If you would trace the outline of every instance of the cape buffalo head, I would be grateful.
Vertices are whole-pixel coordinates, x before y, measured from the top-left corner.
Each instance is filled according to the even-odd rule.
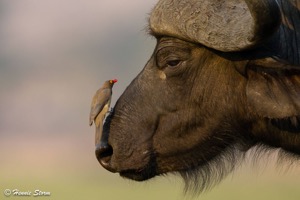
[[[300,154],[300,69],[297,61],[300,57],[299,49],[292,51],[283,39],[287,37],[300,39],[298,30],[300,22],[299,8],[287,1],[263,0],[232,0],[228,1],[210,0],[192,0],[188,1],[172,0],[160,0],[150,15],[150,27],[152,35],[156,37],[157,44],[153,54],[141,73],[130,84],[117,102],[112,112],[107,118],[104,126],[102,146],[96,149],[96,156],[103,167],[112,172],[118,172],[122,176],[139,181],[142,181],[167,172],[178,172],[187,180],[195,181],[201,191],[219,180],[232,170],[239,156],[257,144],[279,147],[287,151]],[[298,26],[286,26],[287,19],[297,20]],[[294,9],[290,16],[284,15],[283,10],[289,7]],[[290,50],[290,54],[284,54],[285,50]],[[288,29],[293,35],[286,34]]]

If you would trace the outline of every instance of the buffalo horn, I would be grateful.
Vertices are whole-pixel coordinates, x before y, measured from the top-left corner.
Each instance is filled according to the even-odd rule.
[[[172,36],[185,40],[199,43],[211,48],[222,51],[227,52],[244,50],[256,47],[272,35],[278,28],[281,22],[280,12],[278,4],[275,0],[160,0],[155,7],[150,16],[150,27],[154,34]]]

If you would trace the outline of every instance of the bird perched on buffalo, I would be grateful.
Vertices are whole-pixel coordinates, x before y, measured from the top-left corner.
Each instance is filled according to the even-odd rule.
[[[97,91],[92,100],[91,107],[89,122],[90,126],[94,123],[96,128],[95,135],[95,143],[96,147],[100,145],[101,137],[102,137],[103,121],[107,112],[109,111],[110,103],[111,103],[112,89],[113,85],[117,82],[117,79],[112,79],[114,80],[109,80],[105,81],[102,87],[98,90]]]

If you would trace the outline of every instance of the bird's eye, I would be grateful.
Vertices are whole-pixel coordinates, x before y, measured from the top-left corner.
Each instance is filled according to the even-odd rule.
[[[179,65],[181,61],[179,60],[169,60],[171,61],[167,61],[167,66],[170,67],[175,67]]]

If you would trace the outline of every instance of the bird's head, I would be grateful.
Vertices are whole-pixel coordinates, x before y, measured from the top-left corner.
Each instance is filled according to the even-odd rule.
[[[119,80],[115,79],[111,79],[113,80],[109,80],[109,82],[112,86],[113,85]]]

